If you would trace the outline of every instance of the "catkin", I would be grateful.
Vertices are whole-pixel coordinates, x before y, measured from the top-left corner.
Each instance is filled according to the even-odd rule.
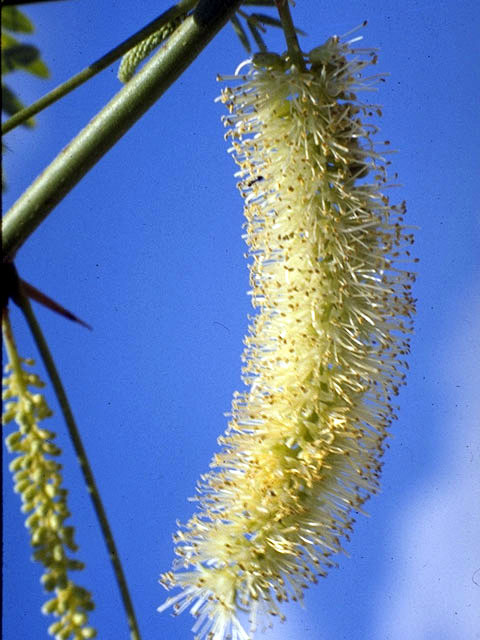
[[[326,574],[351,531],[354,514],[377,489],[384,443],[395,409],[391,401],[404,381],[414,307],[410,251],[413,236],[403,223],[405,204],[390,204],[385,145],[372,140],[378,129],[372,122],[380,107],[362,101],[357,95],[371,90],[381,76],[364,76],[365,69],[376,62],[376,53],[357,49],[335,37],[306,56],[306,70],[300,70],[275,54],[256,55],[246,73],[230,77],[236,84],[222,92],[221,99],[230,113],[225,119],[244,200],[252,302],[257,310],[245,341],[243,379],[247,389],[234,395],[229,426],[209,471],[198,483],[198,511],[175,535],[177,559],[172,571],[162,576],[163,586],[183,589],[159,609],[173,606],[177,614],[189,607],[197,621],[193,629],[198,639],[251,638],[261,614],[281,615],[280,606],[284,601],[301,599],[305,586]],[[249,634],[238,616],[241,611],[249,613]]]

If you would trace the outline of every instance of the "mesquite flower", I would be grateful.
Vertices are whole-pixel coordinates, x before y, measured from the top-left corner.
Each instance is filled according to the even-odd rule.
[[[181,593],[168,599],[161,609],[173,605],[176,613],[191,606],[197,638],[249,638],[237,614],[248,611],[252,634],[260,613],[280,614],[279,603],[302,598],[303,589],[335,564],[333,559],[352,529],[353,515],[378,488],[382,452],[395,409],[391,401],[404,381],[413,306],[408,249],[414,238],[403,224],[405,204],[393,205],[385,193],[389,186],[382,147],[371,139],[378,130],[370,121],[380,107],[360,101],[357,95],[370,89],[382,76],[363,77],[363,69],[376,62],[375,52],[355,49],[335,36],[306,56],[306,69],[301,71],[276,54],[257,54],[245,75],[235,74],[236,87],[223,90],[221,98],[230,113],[225,119],[240,180],[239,189],[244,199],[253,306],[258,309],[245,342],[243,378],[248,390],[235,394],[228,431],[219,441],[222,447],[198,485],[199,510],[176,535],[176,560],[173,570],[160,579],[166,587],[181,587]]]
[[[44,426],[44,421],[52,415],[44,397],[38,390],[45,386],[38,376],[27,369],[34,361],[22,359],[18,355],[8,319],[6,315],[3,320],[5,342],[10,362],[5,367],[2,423],[16,422],[18,429],[7,436],[6,443],[9,451],[16,455],[10,466],[15,482],[15,491],[20,494],[22,501],[22,512],[28,515],[25,524],[29,531],[34,560],[43,564],[44,573],[41,579],[44,589],[53,596],[42,606],[42,613],[55,615],[58,619],[50,625],[48,631],[57,640],[83,640],[96,637],[96,630],[88,624],[89,613],[94,607],[91,593],[72,579],[69,574],[84,567],[83,563],[71,557],[78,547],[74,539],[74,528],[64,523],[70,516],[67,503],[67,490],[63,488],[61,466],[56,459],[62,452],[54,442],[56,434]]]

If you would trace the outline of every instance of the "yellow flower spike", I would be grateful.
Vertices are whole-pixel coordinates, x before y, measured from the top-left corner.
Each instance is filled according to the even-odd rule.
[[[245,342],[243,380],[249,389],[234,396],[229,426],[209,471],[198,483],[199,510],[175,536],[177,559],[172,570],[160,578],[165,588],[180,587],[181,592],[167,599],[159,610],[172,606],[176,614],[188,609],[198,619],[193,629],[198,640],[245,640],[253,635],[260,614],[280,615],[281,602],[301,599],[304,588],[335,565],[332,556],[340,551],[352,528],[353,515],[378,488],[383,446],[395,409],[391,399],[404,382],[414,306],[411,290],[414,274],[409,271],[411,234],[403,224],[405,204],[392,205],[384,192],[389,188],[386,162],[373,137],[378,128],[368,120],[380,107],[359,100],[357,94],[371,89],[381,76],[362,76],[365,69],[376,62],[376,52],[355,49],[335,36],[309,54],[306,71],[279,63],[279,56],[258,56],[245,74],[231,77],[241,84],[222,91],[221,99],[230,114],[224,118],[240,180],[239,187],[245,203],[246,239],[251,257],[250,278],[253,307],[258,308]],[[242,610],[250,615],[249,633],[241,626],[238,616]]]
[[[42,563],[45,569],[41,581],[46,591],[55,591],[56,597],[45,604],[42,608],[43,613],[60,615],[60,620],[49,626],[49,634],[67,639],[91,638],[96,636],[95,630],[87,625],[87,612],[93,608],[91,593],[68,580],[68,570],[82,568],[81,564],[68,557],[67,549],[75,550],[76,546],[73,540],[73,528],[65,528],[64,521],[70,515],[66,503],[66,492],[62,487],[61,466],[48,456],[58,456],[62,452],[52,441],[55,437],[55,433],[40,426],[42,420],[50,416],[51,412],[42,394],[31,392],[30,387],[43,388],[44,384],[37,375],[26,371],[24,367],[33,365],[33,361],[19,358],[8,319],[5,313],[3,320],[4,337],[10,363],[5,369],[4,386],[5,409],[2,419],[4,425],[11,421],[16,421],[18,430],[8,435],[6,441],[9,451],[17,455],[9,466],[13,474],[15,483],[14,490],[21,495],[22,503],[21,512],[29,514],[24,524],[30,530],[30,541],[34,550],[33,559]],[[59,601],[65,601],[64,611],[60,611]]]

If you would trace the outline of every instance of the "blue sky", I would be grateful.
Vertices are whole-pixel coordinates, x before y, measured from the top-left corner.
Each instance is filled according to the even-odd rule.
[[[200,474],[207,470],[235,390],[240,388],[240,357],[249,314],[248,277],[242,233],[242,202],[235,188],[234,167],[223,138],[216,73],[231,73],[246,55],[228,24],[185,74],[55,210],[19,252],[16,262],[20,275],[94,326],[91,333],[39,307],[37,313],[65,384],[106,507],[125,568],[144,640],[191,639],[192,618],[186,612],[179,618],[155,611],[167,595],[156,580],[171,565],[176,518],[186,522],[194,506],[187,501]],[[370,517],[358,516],[347,557],[339,557],[339,568],[305,593],[305,608],[287,606],[287,621],[258,636],[267,640],[472,640],[480,637],[480,397],[480,309],[479,126],[480,84],[478,80],[480,15],[475,1],[330,1],[298,0],[293,13],[296,24],[309,32],[300,42],[306,51],[368,19],[362,34],[366,45],[380,48],[378,69],[391,74],[375,99],[383,105],[382,134],[398,152],[391,160],[402,184],[397,199],[407,199],[409,223],[417,226],[415,251],[420,260],[415,291],[418,307],[408,381],[399,398],[401,406],[384,461],[381,493],[366,504]],[[151,1],[136,3],[73,0],[29,7],[26,11],[38,28],[34,38],[53,74],[47,82],[16,74],[11,83],[28,104],[154,18],[166,5]],[[16,130],[6,137],[9,151],[3,160],[9,184],[4,204],[5,209],[120,87],[114,66],[39,116],[35,131]],[[97,609],[91,618],[103,640],[129,638],[122,608],[102,539],[54,398],[46,391],[56,416],[50,421],[64,452],[64,477],[82,559],[88,564],[77,580],[93,591]],[[41,614],[40,568],[31,563],[27,535],[7,467],[10,455],[4,454],[4,639],[46,637],[47,620]],[[12,309],[12,319],[21,355],[38,357],[18,310]],[[274,52],[285,49],[278,34],[270,30],[266,40]]]

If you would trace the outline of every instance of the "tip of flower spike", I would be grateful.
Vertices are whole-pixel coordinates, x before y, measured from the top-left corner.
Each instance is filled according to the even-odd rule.
[[[159,582],[167,589],[173,586],[182,586],[183,590],[178,594],[167,599],[162,605],[157,608],[158,613],[172,607],[174,615],[178,615],[190,607],[190,613],[197,619],[192,629],[195,634],[195,640],[251,640],[251,636],[247,633],[235,614],[235,607],[222,600],[219,594],[205,588],[199,584],[198,577],[194,572],[175,576],[171,571],[161,576]],[[180,583],[176,582],[176,577],[180,578]],[[190,579],[190,583],[187,583],[186,576]]]

